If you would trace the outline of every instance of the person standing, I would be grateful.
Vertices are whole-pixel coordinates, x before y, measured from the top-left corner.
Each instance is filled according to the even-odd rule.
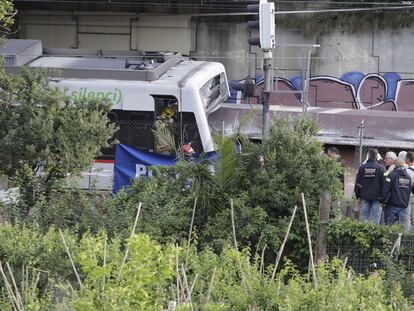
[[[397,157],[395,153],[395,152],[390,151],[388,152],[387,152],[384,158],[384,163],[386,170],[384,174],[384,176],[385,176],[389,175],[394,168],[394,164]]]
[[[378,163],[378,150],[372,148],[368,153],[368,160],[363,164],[360,167],[357,174],[354,191],[357,199],[360,199],[361,203],[362,222],[367,222],[372,214],[372,223],[379,224],[380,222],[382,210],[379,201],[380,197],[382,193],[385,168]]]
[[[401,226],[407,230],[410,228],[410,216],[407,209],[409,202],[410,193],[412,192],[412,185],[411,180],[404,167],[404,160],[397,157],[394,164],[395,166],[394,170],[385,177],[383,190],[379,201],[385,205],[384,214],[385,225],[393,225],[398,219]]]
[[[405,150],[401,151],[400,151],[398,155],[398,157],[404,160],[405,161],[407,153],[407,151],[403,151]],[[407,168],[408,166],[408,164],[407,166],[405,162],[404,167]]]
[[[414,185],[414,152],[410,152],[412,151],[406,153],[405,161],[407,166],[407,172],[410,176],[412,180],[412,184]],[[409,202],[410,214],[411,225],[414,226],[414,197],[413,193],[411,193]]]

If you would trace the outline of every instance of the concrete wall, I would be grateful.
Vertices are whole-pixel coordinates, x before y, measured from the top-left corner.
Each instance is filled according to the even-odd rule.
[[[22,28],[19,34],[19,38],[41,39],[45,47],[62,47],[104,49],[121,49],[166,50],[177,51],[201,59],[221,62],[225,64],[230,79],[243,78],[255,68],[260,72],[261,66],[261,50],[254,48],[250,51],[247,43],[248,31],[245,23],[230,17],[224,21],[216,22],[216,18],[201,17],[186,15],[139,15],[127,13],[66,12],[62,11],[20,11],[19,22]],[[348,33],[334,30],[329,33],[306,36],[299,30],[291,29],[282,29],[277,27],[277,41],[281,46],[274,52],[275,60],[274,65],[279,69],[278,75],[287,78],[301,74],[306,65],[306,51],[299,47],[287,47],[282,45],[291,44],[320,44],[321,48],[312,50],[312,75],[327,75],[338,77],[348,71],[360,71],[364,73],[398,72],[403,77],[414,77],[414,63],[412,53],[414,42],[414,28],[405,29],[398,31],[387,30],[357,33]]]
[[[33,38],[42,40],[44,47],[55,48],[61,47],[70,48],[102,49],[123,50],[135,49],[150,50],[167,50],[180,52],[187,55],[192,48],[192,28],[190,16],[152,16],[148,15],[138,16],[134,14],[81,12],[47,11],[25,11],[20,13],[19,20],[21,27],[18,38]]]

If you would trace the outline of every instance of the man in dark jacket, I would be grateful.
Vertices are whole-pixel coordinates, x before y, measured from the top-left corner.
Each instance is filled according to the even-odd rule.
[[[385,206],[384,214],[385,224],[390,225],[394,224],[398,218],[400,225],[405,229],[410,229],[410,216],[407,209],[409,202],[410,193],[412,192],[413,185],[411,180],[404,167],[404,160],[398,157],[395,161],[395,168],[389,175],[385,177],[383,191],[380,200]]]
[[[368,151],[368,159],[366,163],[360,166],[357,175],[355,185],[355,194],[357,198],[361,200],[362,222],[367,222],[372,214],[372,219],[375,224],[379,224],[380,222],[382,209],[379,202],[383,187],[384,174],[385,168],[377,162],[378,152],[375,148]]]

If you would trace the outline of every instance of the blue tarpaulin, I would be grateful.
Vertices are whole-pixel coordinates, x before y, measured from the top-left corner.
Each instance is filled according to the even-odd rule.
[[[146,152],[124,144],[118,144],[116,147],[115,157],[113,194],[115,195],[118,191],[131,185],[131,179],[147,176],[151,177],[152,173],[149,167],[158,165],[165,166],[171,166],[176,164],[176,157],[172,156],[158,154],[150,152]],[[205,160],[211,160],[215,155],[215,153],[206,154]]]

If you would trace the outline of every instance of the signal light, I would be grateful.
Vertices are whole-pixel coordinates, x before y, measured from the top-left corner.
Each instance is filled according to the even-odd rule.
[[[274,2],[270,3],[266,0],[260,0],[259,5],[248,5],[247,8],[248,12],[255,13],[259,14],[259,20],[253,21],[248,21],[248,28],[255,29],[259,29],[259,37],[252,37],[248,38],[248,43],[251,45],[257,45],[264,49],[271,49],[275,48],[275,11]]]

